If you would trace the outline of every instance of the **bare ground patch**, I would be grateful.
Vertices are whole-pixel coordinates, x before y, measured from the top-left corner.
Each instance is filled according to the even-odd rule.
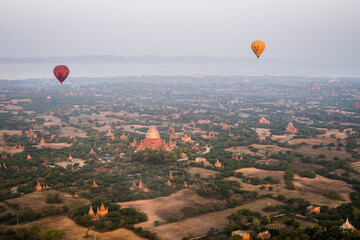
[[[330,207],[336,207],[344,203],[345,203],[345,201],[333,200],[326,197],[322,195],[314,193],[308,191],[304,191],[300,189],[292,190],[287,189],[285,183],[275,184],[269,185],[273,187],[273,191],[267,191],[264,189],[260,189],[261,186],[267,186],[265,185],[254,185],[242,182],[242,179],[234,177],[228,177],[230,178],[226,178],[226,180],[235,181],[237,181],[241,183],[241,189],[249,191],[254,191],[261,195],[262,194],[272,194],[277,197],[277,196],[282,195],[286,197],[287,199],[294,198],[302,198],[308,201],[312,204],[318,205],[321,206],[326,205]]]
[[[268,145],[252,144],[250,146],[258,150],[256,151],[251,151],[249,147],[249,146],[242,146],[233,147],[225,149],[226,151],[230,151],[238,155],[243,154],[258,155],[265,156],[267,151],[269,154],[274,153],[278,153],[279,151],[284,152],[288,151],[292,151],[292,149],[279,147],[277,146],[272,145]]]
[[[259,212],[264,215],[268,215],[270,213],[264,213],[261,209],[267,206],[268,202],[273,206],[284,204],[273,199],[261,199],[253,202],[249,203],[233,208],[221,211],[214,212],[183,220],[172,223],[161,225],[156,227],[152,224],[142,223],[136,225],[137,227],[141,227],[152,232],[156,232],[160,240],[165,240],[170,239],[174,240],[181,239],[188,236],[194,236],[207,233],[211,228],[220,229],[224,228],[229,222],[227,218],[230,215],[240,209],[244,209],[244,208]]]
[[[260,140],[265,140],[266,137],[270,136],[271,132],[270,134],[270,129],[260,128],[253,128],[259,136]]]
[[[84,131],[80,129],[72,127],[62,127],[61,130],[61,134],[58,135],[61,137],[69,137],[71,135],[78,137],[86,138],[87,137],[87,133]]]
[[[71,161],[66,161],[56,162],[55,164],[60,166],[64,168],[66,168],[67,165],[75,165],[73,164],[78,163],[79,165],[79,167],[83,167],[85,163],[85,160],[78,158],[73,158],[73,160]]]
[[[216,174],[220,174],[219,172],[212,170],[201,168],[194,167],[190,167],[188,170],[189,173],[193,175],[198,174],[203,178],[215,177]]]
[[[44,144],[40,144],[35,146],[38,148],[48,148],[59,149],[69,147],[71,146],[71,144],[65,143],[46,143]]]
[[[86,239],[82,237],[84,237],[88,229],[80,226],[70,219],[65,216],[61,215],[62,216],[54,216],[42,218],[40,220],[24,224],[19,224],[20,229],[23,227],[30,228],[33,226],[41,226],[44,230],[55,229],[60,229],[66,232],[65,240],[75,240]],[[93,238],[86,238],[88,239],[92,239],[103,240],[145,240],[146,238],[139,237],[133,232],[126,229],[122,228],[113,231],[104,233],[100,233],[92,231],[89,231],[89,235],[93,235]],[[14,226],[6,226],[6,228],[14,228]]]
[[[221,201],[212,199],[206,199],[201,197],[191,189],[185,189],[166,197],[162,197],[154,199],[148,200],[142,200],[127,202],[118,203],[122,208],[131,207],[140,210],[141,212],[145,212],[148,216],[148,221],[142,224],[142,226],[152,227],[155,220],[165,221],[170,217],[181,214],[181,209],[191,206],[194,207],[204,207],[208,205],[217,204],[221,204]]]
[[[309,170],[309,169],[314,171],[319,169],[323,168],[323,166],[315,164],[305,163],[297,162],[295,162],[289,165],[291,169],[293,169],[297,171],[302,171]]]
[[[20,208],[20,209],[29,208],[33,210],[31,211],[38,212],[42,212],[43,207],[50,206],[54,206],[54,208],[61,208],[61,210],[64,205],[66,205],[71,209],[75,209],[83,206],[90,205],[91,202],[89,200],[82,198],[74,198],[69,194],[53,190],[48,190],[50,191],[42,191],[30,193],[20,197],[12,199],[6,200],[8,202],[12,204],[18,204]],[[56,194],[54,193],[59,193],[59,198],[63,200],[63,202],[58,204],[47,204],[46,202],[46,198],[47,194]]]

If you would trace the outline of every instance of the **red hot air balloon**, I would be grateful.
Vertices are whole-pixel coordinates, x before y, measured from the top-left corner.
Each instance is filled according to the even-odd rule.
[[[69,74],[69,68],[67,66],[63,65],[59,65],[54,68],[53,72],[55,76],[59,81],[61,84],[62,86],[63,81],[66,79]]]

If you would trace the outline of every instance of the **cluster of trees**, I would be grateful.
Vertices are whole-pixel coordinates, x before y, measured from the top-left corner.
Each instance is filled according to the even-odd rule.
[[[49,229],[51,230],[44,231],[38,226],[34,226],[28,229],[26,228],[20,228],[15,230],[10,228],[6,230],[1,228],[1,225],[0,228],[0,239],[7,240],[16,240],[20,239],[25,240],[64,240],[66,235],[65,231],[61,230]]]

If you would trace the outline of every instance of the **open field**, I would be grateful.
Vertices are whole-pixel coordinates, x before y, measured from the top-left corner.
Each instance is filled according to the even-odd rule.
[[[265,153],[268,152],[271,154],[272,153],[277,153],[280,151],[284,152],[283,153],[287,151],[292,151],[292,149],[284,148],[272,145],[267,145],[253,144],[249,146],[258,149],[258,151],[256,152],[251,151],[248,146],[243,146],[233,147],[225,149],[226,151],[230,151],[236,154],[245,154],[256,155],[265,156]]]
[[[79,167],[83,167],[85,162],[85,160],[78,158],[73,158],[73,160],[71,161],[66,161],[56,162],[55,164],[60,166],[66,168],[67,165],[74,165],[76,163],[80,164],[79,165]]]
[[[21,152],[25,149],[22,147],[18,149],[13,149],[10,147],[4,146],[0,146],[0,152],[7,152],[5,153],[13,154]]]
[[[118,203],[122,208],[131,207],[140,210],[141,212],[145,212],[148,216],[148,221],[141,224],[141,226],[152,227],[155,220],[165,221],[169,218],[174,216],[178,216],[182,214],[181,211],[184,207],[201,207],[205,208],[214,204],[221,205],[221,201],[212,199],[206,199],[201,197],[191,189],[185,189],[166,197],[162,197],[154,199],[148,200],[142,200],[127,202]]]
[[[213,212],[171,223],[162,225],[155,227],[152,223],[152,221],[150,225],[148,222],[142,223],[136,225],[137,227],[141,227],[152,232],[156,232],[160,240],[165,240],[170,239],[174,240],[181,239],[187,236],[194,236],[202,234],[206,234],[211,228],[220,229],[224,228],[228,223],[227,217],[238,210],[244,208],[259,212],[264,215],[269,215],[269,213],[264,213],[261,209],[266,207],[269,201],[272,206],[282,205],[282,203],[277,201],[273,199],[261,199],[253,202],[242,205],[234,208],[228,209],[221,211]]]
[[[244,176],[252,178],[253,177],[257,177],[262,179],[270,176],[272,177],[276,177],[280,179],[280,181],[284,181],[284,171],[273,171],[263,170],[250,167],[252,168],[242,168],[235,171],[236,172],[241,172],[245,175]]]
[[[291,140],[293,138],[294,134],[286,133],[288,134],[282,135],[273,135],[272,138],[273,140],[277,140],[281,142],[287,142]]]
[[[203,178],[215,177],[216,174],[221,174],[218,171],[205,169],[204,168],[190,167],[188,170],[188,171],[191,175],[200,174],[200,177]]]
[[[289,165],[291,169],[293,169],[300,172],[310,169],[314,171],[319,169],[323,168],[323,166],[315,164],[305,163],[298,162],[294,162]]]
[[[347,202],[351,202],[350,201],[349,193],[353,191],[351,185],[341,181],[329,179],[322,176],[318,175],[313,179],[300,177],[296,175],[295,176],[294,181],[295,189],[299,189],[299,190],[307,192],[308,191],[313,193],[322,194],[326,194],[330,191],[334,191],[338,193],[341,197],[343,199]]]
[[[336,136],[334,137],[337,138],[343,139],[347,137],[346,130],[350,130],[348,131],[353,132],[352,129],[347,129],[343,131],[342,132],[337,129],[332,129],[316,128],[319,130],[325,130],[326,132],[325,134],[319,135],[319,137],[323,137],[330,138],[330,137],[332,134]]]
[[[352,157],[351,153],[346,152],[346,151],[343,147],[341,151],[337,151],[335,147],[334,147],[330,150],[328,150],[328,147],[324,147],[326,146],[317,149],[313,149],[311,145],[307,145],[309,146],[303,146],[294,150],[294,152],[306,156],[318,157],[320,154],[324,154],[325,155],[325,159],[329,160],[333,160],[335,158],[333,157],[338,157],[340,159],[344,159],[348,158],[351,159]]]
[[[61,137],[69,137],[71,135],[75,135],[73,136],[85,138],[87,137],[87,133],[84,131],[80,129],[72,127],[62,127],[61,129],[61,133],[58,135]]]
[[[353,169],[354,170],[358,172],[359,174],[360,172],[360,162],[355,162],[351,164],[351,166]]]
[[[85,239],[84,237],[88,229],[80,226],[70,219],[63,215],[58,216],[54,216],[42,218],[40,220],[23,224],[19,224],[19,228],[24,228],[22,227],[30,228],[33,226],[41,226],[44,230],[55,229],[60,229],[65,231],[66,235],[65,240],[76,240]],[[139,237],[131,231],[123,228],[112,231],[104,233],[100,233],[92,231],[89,231],[89,235],[93,235],[93,237],[87,239],[106,240],[145,240],[146,238]],[[4,226],[4,228],[13,228],[16,226]]]
[[[47,143],[43,144],[39,144],[35,146],[38,148],[48,148],[59,149],[69,147],[71,146],[71,144],[65,143]]]
[[[304,142],[311,145],[318,145],[322,143],[325,145],[332,143],[337,143],[337,140],[333,138],[321,137],[308,137],[310,138],[305,138],[293,139],[287,142],[291,145],[299,144]]]
[[[270,129],[260,128],[253,128],[259,136],[260,140],[265,140],[266,137],[270,136]]]
[[[280,180],[280,184],[276,184],[272,185],[274,190],[270,192],[264,190],[260,190],[261,185],[254,186],[246,183],[242,183],[241,179],[237,179],[241,183],[244,190],[255,191],[265,194],[267,193],[271,193],[277,196],[278,195],[283,195],[289,198],[300,197],[305,199],[311,202],[311,203],[320,205],[337,206],[341,204],[346,202],[350,202],[349,193],[353,191],[350,185],[344,182],[336,180],[329,179],[318,175],[313,179],[300,177],[296,175],[294,179],[295,190],[287,190],[284,179],[284,171],[270,171],[262,170],[254,168],[244,168],[236,170],[236,172],[243,172],[245,176],[250,177],[257,177],[262,179],[269,176],[278,177]],[[339,201],[330,199],[323,196],[323,195],[335,190],[345,201]],[[238,178],[234,178],[230,180],[235,180]]]
[[[89,200],[81,198],[74,198],[69,194],[53,190],[48,190],[50,191],[42,191],[30,193],[17,198],[6,200],[8,202],[12,204],[18,204],[20,209],[29,208],[33,211],[36,212],[43,212],[43,208],[46,207],[51,206],[54,208],[58,208],[62,210],[62,206],[66,205],[71,209],[75,209],[83,206],[90,205],[91,202]],[[47,194],[56,194],[54,193],[59,193],[59,198],[63,200],[63,202],[58,204],[47,204],[46,202],[46,198]]]

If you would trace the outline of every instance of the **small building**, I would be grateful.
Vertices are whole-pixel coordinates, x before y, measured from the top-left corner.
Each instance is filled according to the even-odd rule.
[[[198,157],[195,159],[195,162],[199,162],[208,163],[207,159],[206,158]]]
[[[243,239],[244,240],[250,240],[250,234],[248,232],[240,230],[236,230],[238,231],[233,231],[231,235],[232,236],[237,235],[242,237]]]
[[[259,238],[263,240],[269,240],[271,237],[271,235],[267,229],[266,231],[258,233],[257,236]]]
[[[307,209],[307,211],[318,214],[319,212],[320,214],[320,207],[313,206],[309,206],[305,209]]]

